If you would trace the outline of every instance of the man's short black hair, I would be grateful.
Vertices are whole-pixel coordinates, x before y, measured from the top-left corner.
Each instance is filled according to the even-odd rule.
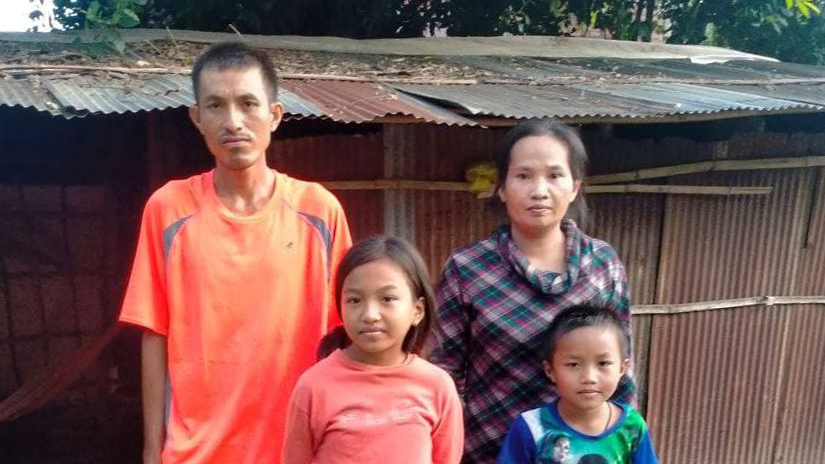
[[[269,56],[263,51],[254,49],[241,42],[222,42],[210,46],[200,54],[193,66],[192,73],[192,83],[196,104],[199,97],[199,86],[202,73],[204,69],[214,67],[219,70],[256,68],[260,69],[262,77],[267,88],[267,92],[271,103],[277,102],[277,73]]]

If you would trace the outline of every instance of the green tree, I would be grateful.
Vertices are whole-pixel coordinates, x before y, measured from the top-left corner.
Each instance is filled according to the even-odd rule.
[[[114,19],[123,3],[129,3],[128,11],[141,10],[140,23],[141,27],[164,27],[228,32],[230,23],[243,32],[253,34],[283,34],[350,37],[355,38],[410,37],[421,36],[425,31],[446,30],[450,36],[488,36],[505,34],[562,35],[579,35],[588,30],[598,30],[608,38],[649,41],[655,36],[663,36],[669,43],[719,45],[804,63],[822,63],[825,55],[825,23],[820,10],[823,0],[430,0],[215,0],[55,0],[57,20],[68,29],[87,27],[93,22],[86,13],[97,2],[99,17]],[[134,18],[121,16],[125,22],[133,22]]]

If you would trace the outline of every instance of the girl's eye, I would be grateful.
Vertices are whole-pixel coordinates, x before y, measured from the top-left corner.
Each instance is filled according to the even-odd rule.
[[[570,363],[566,363],[565,366],[570,368],[574,368],[578,366],[578,363],[574,362],[568,362]]]
[[[528,174],[524,173],[518,173],[515,175],[516,179],[524,180],[529,178]]]
[[[360,301],[360,299],[355,297],[349,297],[345,299],[345,303],[350,305],[359,303]]]
[[[398,298],[394,296],[385,296],[383,299],[383,301],[389,303],[398,300]]]
[[[603,367],[611,366],[613,363],[610,361],[602,361],[598,364]]]

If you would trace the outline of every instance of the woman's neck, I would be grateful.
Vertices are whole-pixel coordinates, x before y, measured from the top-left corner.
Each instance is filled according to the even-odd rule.
[[[511,227],[512,238],[515,245],[525,256],[532,266],[544,271],[562,273],[567,271],[566,258],[565,236],[559,224],[553,227],[548,230],[537,233],[532,233],[523,231],[514,226]]]

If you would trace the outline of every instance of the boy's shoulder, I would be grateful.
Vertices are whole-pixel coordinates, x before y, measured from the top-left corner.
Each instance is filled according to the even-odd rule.
[[[646,423],[643,417],[640,412],[633,407],[629,405],[621,405],[625,412],[624,426],[630,428],[635,429],[639,429],[643,431],[647,429]]]

